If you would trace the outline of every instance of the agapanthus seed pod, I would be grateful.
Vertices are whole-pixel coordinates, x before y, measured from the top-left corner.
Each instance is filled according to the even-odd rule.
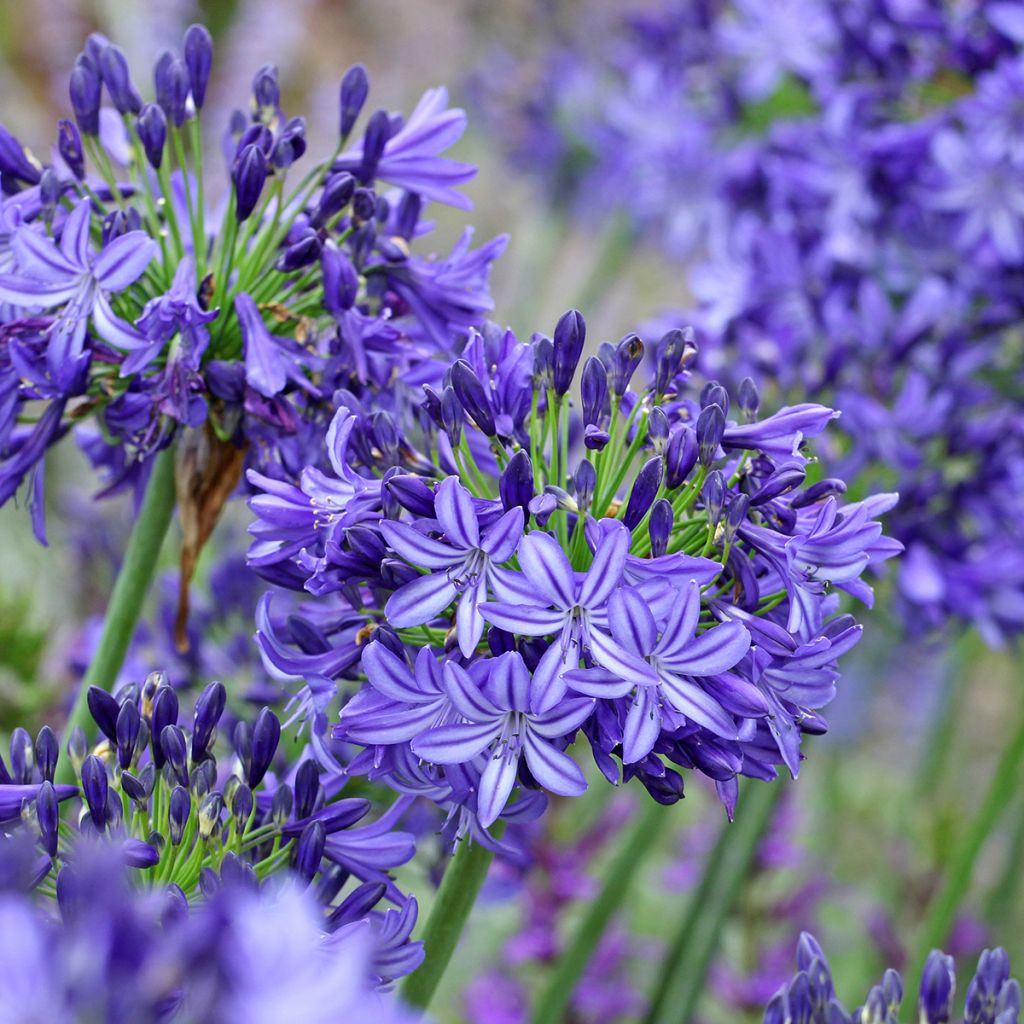
[[[59,756],[59,742],[54,732],[48,725],[43,725],[37,735],[35,742],[35,750],[37,763],[40,773],[45,781],[52,782]]]
[[[586,325],[582,314],[576,310],[569,310],[560,317],[553,334],[553,388],[557,396],[563,396],[569,391],[584,348],[586,335]]]
[[[263,707],[257,716],[252,732],[252,757],[247,774],[247,780],[250,788],[256,788],[262,780],[272,761],[280,739],[281,727],[279,719],[269,708]]]
[[[161,107],[156,104],[144,104],[136,124],[136,129],[143,147],[147,160],[154,169],[159,169],[161,165],[167,136],[167,122],[166,117]]]
[[[268,173],[267,159],[262,149],[253,143],[242,148],[233,176],[236,198],[236,219],[241,223],[248,219],[253,212],[260,198]]]
[[[212,739],[214,731],[224,710],[226,699],[226,690],[220,682],[211,682],[203,691],[197,700],[195,705],[191,749],[192,760],[196,762],[202,759]]]
[[[194,105],[197,111],[203,107],[213,62],[213,40],[208,30],[202,24],[193,24],[187,30],[184,37],[184,59],[188,72],[190,89]]]
[[[666,447],[665,457],[666,461],[666,485],[673,490],[683,485],[697,461],[698,453],[698,443],[694,429],[686,424],[676,427],[670,434]]]
[[[660,557],[666,553],[674,522],[674,515],[671,503],[665,498],[657,499],[651,508],[648,525],[652,557]]]
[[[58,123],[58,151],[71,172],[79,181],[85,177],[85,166],[84,155],[81,137],[78,129],[74,123],[66,119],[60,119]]]
[[[83,53],[76,61],[70,77],[69,88],[69,97],[77,123],[82,134],[89,136],[97,136],[99,131],[99,115],[102,86],[100,75],[94,62]]]
[[[94,823],[99,830],[103,829],[106,823],[108,810],[107,803],[109,784],[106,768],[100,758],[90,754],[84,759],[81,776],[83,793]]]
[[[368,95],[369,85],[366,69],[362,64],[356,64],[349,68],[343,76],[340,87],[340,111],[339,134],[343,140],[350,134],[362,110]]]
[[[296,872],[307,884],[311,882],[319,868],[323,855],[327,837],[326,831],[321,821],[311,821],[303,830],[297,842],[294,867]]]
[[[51,782],[45,780],[40,787],[35,803],[41,843],[45,851],[51,858],[56,856],[58,847],[59,805],[56,793]]]
[[[699,449],[699,459],[702,465],[709,466],[716,459],[725,429],[725,416],[721,407],[713,404],[704,408],[699,415],[696,426],[696,433]]]
[[[630,493],[623,519],[627,528],[631,530],[639,524],[652,505],[663,480],[664,468],[664,460],[660,457],[656,456],[645,463],[637,475]]]
[[[461,405],[466,414],[485,435],[492,438],[496,433],[496,427],[487,394],[475,370],[464,360],[456,360],[452,367],[451,376],[452,386]]]
[[[142,104],[141,98],[131,79],[127,58],[123,50],[109,42],[99,53],[98,69],[112,101],[120,114],[138,114]]]

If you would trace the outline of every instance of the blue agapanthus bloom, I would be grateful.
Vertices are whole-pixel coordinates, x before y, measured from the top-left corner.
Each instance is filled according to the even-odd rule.
[[[506,243],[503,237],[472,249],[469,230],[448,255],[416,254],[417,240],[431,228],[423,216],[430,201],[468,208],[459,188],[476,170],[444,155],[466,128],[464,112],[449,107],[445,89],[429,90],[408,119],[379,110],[355,133],[370,88],[362,65],[348,70],[341,83],[339,137],[335,151],[303,172],[305,121],[282,112],[277,70],[268,64],[257,71],[247,112],[235,111],[224,139],[225,175],[203,166],[203,111],[213,57],[213,42],[204,27],[190,27],[180,56],[166,51],[156,64],[154,102],[143,102],[121,50],[101,35],[90,36],[71,73],[69,92],[75,120],[60,121],[53,161],[44,164],[3,128],[0,136],[0,504],[12,497],[26,480],[37,534],[43,540],[42,499],[45,453],[73,428],[111,491],[144,484],[156,454],[196,432],[221,462],[246,463],[277,479],[297,475],[300,466],[316,462],[337,389],[370,396],[440,354],[446,357],[490,310],[489,267]]]
[[[759,419],[756,387],[744,381],[738,407],[717,383],[691,394],[688,368],[696,353],[690,334],[671,330],[655,348],[650,376],[640,370],[645,347],[634,334],[584,360],[585,323],[573,310],[561,318],[553,334],[524,343],[492,325],[474,336],[440,381],[384,410],[341,404],[327,438],[331,470],[310,470],[288,488],[253,472],[251,565],[271,582],[318,596],[316,629],[272,619],[268,598],[260,612],[258,640],[274,667],[304,680],[315,734],[324,720],[312,692],[327,679],[366,679],[344,704],[333,736],[350,744],[348,774],[365,774],[410,796],[427,795],[448,812],[448,832],[495,844],[486,831],[500,819],[529,820],[543,807],[542,793],[578,796],[587,782],[569,748],[587,743],[601,772],[613,783],[638,777],[656,800],[672,804],[682,794],[681,766],[712,777],[731,814],[739,775],[774,779],[777,765],[799,772],[801,735],[826,728],[818,712],[833,696],[839,658],[859,640],[860,626],[839,608],[839,590],[870,604],[869,568],[899,551],[875,519],[895,503],[895,494],[844,504],[841,480],[811,476],[806,440],[822,432],[836,414],[807,403]],[[570,397],[579,378],[580,411]]]
[[[895,970],[887,970],[881,983],[872,988],[864,1003],[851,1013],[845,1010],[835,993],[828,961],[815,938],[804,932],[797,945],[798,974],[769,1002],[764,1015],[765,1024],[898,1024],[904,997],[903,981]],[[935,950],[929,956],[923,969],[916,1011],[920,1024],[947,1024],[953,1020],[967,1024],[1017,1024],[1021,1013],[1021,988],[1016,979],[1011,978],[1009,958],[1005,950],[998,948],[983,952],[965,994],[963,1016],[953,1017],[957,975],[953,958]]]
[[[409,861],[415,852],[415,837],[395,828],[411,802],[403,797],[368,824],[373,807],[369,799],[344,796],[345,777],[322,767],[319,749],[303,742],[285,758],[279,718],[267,707],[249,721],[228,712],[226,690],[219,682],[208,685],[196,698],[190,728],[180,724],[179,696],[162,673],[152,673],[141,687],[130,683],[112,695],[93,686],[87,696],[96,736],[87,738],[81,728],[71,733],[67,747],[78,785],[54,784],[60,752],[55,734],[45,726],[34,741],[22,727],[15,730],[10,741],[10,770],[0,757],[0,819],[5,823],[0,858],[29,849],[22,887],[63,904],[79,864],[100,844],[129,871],[132,887],[159,893],[169,890],[183,909],[205,905],[223,885],[242,883],[254,888],[269,878],[289,878],[295,887],[308,891],[308,904],[319,907],[319,927],[326,936],[359,931],[375,956],[370,967],[382,985],[415,969],[423,959],[422,944],[410,939],[417,917],[416,901],[399,890],[389,871]],[[80,797],[80,811],[73,819],[61,820],[59,803]],[[393,905],[386,909],[374,909],[383,900]],[[231,740],[218,741],[218,730]]]

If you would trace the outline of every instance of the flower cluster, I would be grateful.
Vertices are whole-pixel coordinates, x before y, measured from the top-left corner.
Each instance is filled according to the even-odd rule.
[[[1024,317],[1019,281],[1024,254],[1024,148],[1020,145],[1024,18],[1013,4],[911,5],[805,0],[698,5],[666,1],[638,16],[609,11],[592,46],[567,45],[543,62],[544,80],[523,99],[510,75],[481,73],[480,96],[502,112],[509,101],[521,112],[524,136],[511,133],[517,163],[531,162],[593,213],[617,210],[670,256],[686,260],[694,307],[670,314],[668,325],[692,322],[701,334],[703,373],[732,382],[747,373],[780,381],[784,394],[815,399],[842,409],[846,461],[836,468],[862,488],[897,487],[905,499],[887,522],[908,550],[899,572],[898,604],[910,632],[940,628],[951,619],[973,624],[994,645],[1024,628],[1024,535],[1014,510],[1024,499],[1019,327]]]
[[[409,941],[417,916],[416,900],[401,893],[387,872],[413,857],[414,837],[393,829],[409,803],[401,799],[369,825],[363,822],[373,807],[367,798],[338,798],[345,780],[322,771],[313,751],[302,747],[279,778],[273,771],[281,740],[281,725],[273,712],[264,707],[252,722],[234,719],[228,756],[217,759],[218,730],[230,724],[224,686],[211,682],[196,699],[191,729],[179,726],[179,698],[162,673],[152,673],[141,687],[129,684],[113,695],[94,687],[88,691],[89,709],[101,739],[91,750],[83,730],[73,731],[67,746],[80,786],[82,808],[75,826],[60,817],[59,803],[79,796],[79,786],[54,784],[59,749],[55,734],[45,725],[34,742],[22,727],[12,733],[9,770],[0,759],[0,818],[8,827],[0,847],[34,838],[37,854],[25,862],[24,886],[62,901],[78,860],[100,840],[133,872],[131,881],[139,888],[170,891],[183,907],[204,902],[228,880],[255,887],[274,874],[290,874],[321,908],[321,928],[331,933],[358,926],[368,932],[374,974],[382,984],[413,970],[422,959],[421,944]],[[395,909],[373,910],[382,898],[394,903]],[[341,898],[350,878],[359,883]]]
[[[850,1014],[836,998],[828,962],[818,943],[809,934],[803,933],[797,947],[798,974],[769,1002],[764,1015],[764,1024],[897,1024],[904,993],[900,975],[892,969],[886,971],[883,982],[872,989],[863,1005]],[[983,951],[966,993],[963,1024],[1017,1024],[1021,1010],[1021,991],[1019,983],[1010,977],[1009,958],[1003,948]],[[933,950],[923,968],[917,1011],[920,1024],[944,1024],[952,1020],[956,976],[953,958]]]
[[[492,307],[486,278],[504,238],[473,250],[469,228],[448,256],[415,256],[412,244],[431,227],[422,217],[429,201],[468,207],[457,187],[474,175],[474,168],[443,156],[464,130],[464,114],[448,107],[445,89],[427,91],[408,119],[379,110],[369,117],[361,138],[353,134],[368,96],[368,80],[361,64],[349,69],[341,82],[338,141],[333,153],[296,179],[306,149],[305,120],[282,112],[277,68],[267,64],[255,72],[248,112],[234,112],[222,141],[229,188],[209,188],[201,123],[213,58],[212,39],[198,24],[186,32],[181,54],[165,51],[155,65],[153,102],[142,100],[122,51],[103,36],[92,35],[76,61],[68,86],[75,120],[60,120],[52,162],[41,162],[2,126],[0,135],[0,504],[27,481],[37,535],[44,539],[42,496],[45,451],[74,427],[89,457],[104,472],[108,491],[144,482],[155,453],[184,437],[178,492],[214,492],[207,505],[224,504],[246,461],[273,476],[293,475],[316,457],[336,389],[372,392],[439,352],[446,353]]]
[[[4,967],[0,977],[0,998],[16,1020],[171,1022],[201,1024],[281,1021],[295,1015],[314,1024],[326,1024],[340,1014],[392,1024],[406,1024],[414,1018],[375,988],[373,940],[361,924],[341,929],[325,940],[314,902],[296,885],[256,888],[238,876],[225,881],[202,905],[188,910],[175,889],[137,889],[117,856],[102,842],[80,852],[73,865],[64,870],[57,905],[42,906],[23,891],[19,882],[32,853],[6,842],[0,849],[0,944]]]
[[[715,383],[688,395],[688,367],[697,352],[689,333],[672,330],[656,346],[650,380],[640,370],[645,347],[635,335],[599,347],[579,372],[580,417],[569,399],[585,349],[584,318],[570,310],[552,333],[524,342],[494,326],[474,335],[437,390],[427,385],[423,401],[397,413],[340,407],[327,437],[332,472],[307,471],[297,487],[249,473],[256,487],[250,563],[271,581],[324,597],[317,623],[291,618],[287,636],[279,635],[264,604],[257,637],[272,664],[309,681],[365,676],[365,685],[343,708],[334,736],[365,748],[347,765],[405,793],[428,795],[450,810],[450,827],[478,836],[502,817],[537,814],[537,789],[563,796],[580,795],[588,783],[565,747],[582,735],[609,782],[638,777],[659,802],[679,800],[684,780],[673,764],[711,777],[731,813],[739,774],[771,780],[779,763],[798,773],[801,735],[826,728],[818,712],[833,696],[839,657],[859,640],[860,626],[839,608],[838,590],[871,602],[864,570],[899,551],[874,519],[896,501],[886,494],[843,505],[841,480],[821,477],[802,446],[836,415],[819,405],[790,406],[759,420],[757,389],[745,380],[734,411],[726,390]]]

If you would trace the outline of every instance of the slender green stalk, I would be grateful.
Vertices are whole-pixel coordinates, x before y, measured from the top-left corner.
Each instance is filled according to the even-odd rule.
[[[75,727],[84,725],[88,715],[86,696],[90,685],[110,689],[122,665],[137,624],[142,604],[153,577],[160,551],[172,517],[175,503],[174,450],[168,447],[156,456],[141,509],[130,536],[127,549],[114,586],[98,646],[79,689],[65,727],[65,741]],[[61,757],[57,769],[57,782],[74,783],[74,770],[69,757]]]
[[[547,1024],[564,1020],[573,993],[613,915],[622,905],[643,861],[656,848],[658,834],[671,810],[651,800],[641,811],[638,820],[632,824],[616,854],[606,868],[600,890],[581,919],[549,978],[535,1006],[532,1018],[534,1024]]]
[[[586,314],[598,305],[615,282],[634,250],[637,236],[627,215],[618,215],[613,220],[601,241],[601,246],[598,258],[579,291],[574,307]]]
[[[426,1010],[451,959],[463,929],[485,879],[494,854],[480,844],[463,840],[448,865],[433,903],[422,936],[426,958],[417,970],[406,978],[401,987],[401,998],[410,1007]]]
[[[724,826],[715,845],[706,860],[702,879],[687,908],[665,958],[663,968],[655,988],[644,1024],[678,1024],[692,1020],[697,1002],[705,987],[705,979],[725,925],[743,888],[758,846],[768,827],[771,817],[784,789],[782,780],[770,784],[754,781],[744,783],[734,823]]]
[[[922,966],[929,952],[943,943],[948,936],[958,909],[964,901],[971,883],[977,859],[1019,789],[1021,774],[1024,769],[1024,715],[1023,713],[1003,751],[974,820],[969,823],[951,857],[946,875],[930,906],[920,933],[917,949],[918,955],[912,962]]]

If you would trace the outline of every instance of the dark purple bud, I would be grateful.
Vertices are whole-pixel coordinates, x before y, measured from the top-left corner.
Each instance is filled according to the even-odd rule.
[[[120,708],[118,701],[110,694],[101,688],[91,685],[87,693],[87,702],[91,716],[105,737],[113,743],[116,743],[116,723]]]
[[[581,382],[581,391],[583,420],[585,425],[598,425],[602,422],[608,406],[608,376],[606,368],[600,359],[592,356],[587,359],[584,365]]]
[[[592,425],[586,425],[584,432],[584,445],[588,450],[599,451],[603,450],[607,445],[610,440],[610,435],[608,431]]]
[[[955,989],[955,971],[953,959],[937,950],[933,950],[928,956],[922,974],[919,998],[920,1017],[922,1024],[945,1024],[949,1021],[952,1010],[952,1002]]]
[[[386,891],[386,886],[382,883],[367,882],[359,886],[342,901],[331,913],[327,920],[327,931],[333,931],[346,924],[358,921],[366,917],[383,897]]]
[[[664,498],[660,498],[652,505],[648,525],[652,557],[660,557],[666,553],[674,522],[674,515],[671,503]]]
[[[149,868],[160,862],[160,852],[156,847],[138,838],[127,838],[121,842],[121,854],[122,862],[128,867],[139,869]]]
[[[60,155],[73,175],[81,181],[85,175],[85,168],[84,155],[81,138],[78,129],[72,121],[62,118],[58,123],[58,148]]]
[[[112,44],[106,36],[99,32],[93,32],[87,38],[85,46],[85,54],[90,60],[95,67],[99,67],[100,62],[103,51]]]
[[[50,781],[44,781],[40,787],[36,801],[36,810],[41,840],[43,847],[51,858],[56,856],[58,845],[59,808],[57,796],[53,786]]]
[[[535,334],[533,339],[534,343],[534,379],[539,389],[546,390],[552,386],[554,353],[551,339],[542,335]]]
[[[271,804],[271,818],[278,827],[283,827],[290,817],[294,803],[294,795],[291,787],[287,785],[281,785],[275,790]]]
[[[756,507],[765,503],[800,486],[805,479],[806,471],[802,466],[793,464],[780,466],[761,486],[751,497],[751,505]]]
[[[697,349],[693,341],[693,331],[691,327],[683,330],[677,328],[669,331],[662,337],[656,349],[656,363],[654,389],[655,396],[664,395],[675,376],[695,357]]]
[[[162,686],[157,690],[152,703],[151,726],[151,742],[153,761],[157,768],[162,767],[164,760],[161,742],[162,732],[167,725],[176,725],[178,721],[179,709],[178,699],[175,691],[170,686]]]
[[[220,826],[224,808],[224,800],[220,793],[212,792],[202,798],[198,810],[198,831],[202,840],[208,841]]]
[[[789,986],[788,993],[789,1012],[793,1021],[810,1021],[817,1015],[810,991],[809,979],[806,974],[800,973],[794,979]],[[880,1021],[885,1018],[872,1016],[866,1019]]]
[[[254,77],[252,85],[253,93],[253,110],[260,120],[265,122],[273,118],[280,106],[280,92],[278,68],[272,64],[265,64],[258,69]]]
[[[82,133],[88,136],[97,136],[99,131],[99,115],[102,85],[96,65],[85,54],[81,54],[76,61],[70,77],[69,90],[70,99],[75,118]]]
[[[415,234],[418,225],[422,207],[422,200],[417,193],[405,192],[400,200],[396,217],[395,232],[407,240],[412,240]]]
[[[882,989],[887,1007],[895,1007],[902,1004],[903,996],[903,984],[899,974],[893,968],[888,968],[883,976]],[[831,983],[831,979],[829,975],[829,997],[835,994]],[[823,1005],[828,1001],[826,1000],[818,1000]],[[824,969],[827,975],[828,969],[826,963]],[[823,958],[818,964],[824,964]]]
[[[226,690],[220,682],[212,682],[203,691],[197,700],[195,706],[191,747],[191,755],[194,762],[201,760],[211,742],[216,727],[224,710],[226,699]]]
[[[48,725],[44,725],[36,736],[35,747],[36,759],[42,779],[52,783],[59,755],[59,742],[54,732]]]
[[[454,388],[450,385],[444,389],[441,399],[441,414],[443,426],[452,447],[457,447],[460,442],[464,421],[463,407],[456,395]]]
[[[126,56],[120,48],[112,44],[107,44],[99,54],[98,68],[103,81],[118,112],[122,114],[138,114],[142,105],[142,100],[132,81]]]
[[[815,483],[794,495],[790,503],[791,509],[799,509],[833,496],[840,496],[846,493],[847,485],[841,480],[837,478],[826,478]]]
[[[155,104],[144,104],[136,124],[136,129],[143,146],[147,159],[153,168],[158,170],[161,165],[163,153],[167,135],[167,121],[162,108]]]
[[[31,737],[23,727],[16,727],[11,734],[9,745],[11,764],[11,775],[15,784],[26,785],[32,782],[35,763],[35,752]]]
[[[581,513],[586,514],[590,509],[597,483],[597,475],[593,464],[588,460],[582,460],[577,467],[573,477],[573,481],[576,503]]]
[[[698,418],[696,426],[696,433],[699,449],[699,459],[702,465],[709,466],[716,458],[725,428],[725,416],[721,407],[717,405],[709,405],[702,410]]]
[[[354,223],[361,224],[373,220],[377,204],[377,197],[375,191],[369,188],[358,188],[354,190],[352,201],[352,215]]]
[[[130,772],[126,770],[122,772],[120,779],[121,787],[127,796],[133,801],[140,804],[145,804],[149,796],[142,781]]]
[[[331,175],[327,180],[322,191],[317,208],[310,220],[311,227],[320,228],[344,209],[352,199],[356,188],[355,178],[347,172],[340,172]]]
[[[665,453],[669,430],[668,418],[661,407],[654,407],[650,412],[647,422],[647,435],[656,454],[661,455]]]
[[[237,830],[241,833],[246,829],[254,806],[254,797],[251,788],[244,784],[239,784],[231,797],[231,813],[236,825]]]
[[[181,728],[175,725],[164,726],[160,734],[160,743],[165,763],[180,786],[187,786],[189,781],[187,763],[187,746],[184,732]]]
[[[671,806],[679,802],[684,797],[684,784],[682,776],[673,769],[666,769],[664,775],[656,776],[645,772],[638,776],[652,798],[658,803],[665,806]]]
[[[370,118],[364,133],[362,161],[356,175],[364,185],[369,185],[374,180],[379,162],[385,147],[391,136],[392,127],[390,118],[385,110],[378,110]]]
[[[273,134],[265,125],[258,123],[245,125],[239,136],[236,151],[236,163],[242,152],[249,145],[256,145],[266,157],[269,157],[273,147]]]
[[[487,436],[492,437],[496,435],[496,426],[486,391],[475,371],[466,361],[460,359],[454,363],[451,373],[452,386],[459,401],[468,418]]]
[[[257,145],[249,144],[242,150],[235,168],[233,177],[236,195],[236,218],[239,223],[244,222],[252,213],[259,199],[268,174],[267,158]]]
[[[288,247],[275,264],[275,269],[284,273],[289,273],[311,265],[320,258],[323,247],[322,243],[317,233],[312,230],[298,241]]]
[[[724,528],[724,539],[726,543],[731,543],[739,527],[746,519],[750,506],[750,497],[745,494],[740,494],[732,500],[726,513]]]
[[[138,708],[133,701],[125,701],[121,706],[116,722],[116,742],[118,763],[122,771],[129,768],[135,755],[136,742],[139,736],[141,718]]]
[[[271,155],[271,162],[276,169],[286,170],[305,153],[307,146],[305,134],[306,126],[303,117],[296,117],[289,120],[275,141]]]
[[[157,104],[166,116],[167,120],[176,127],[180,127],[187,118],[187,102],[189,91],[189,73],[183,61],[165,53],[158,62],[155,77],[155,91]]]
[[[191,810],[192,800],[188,789],[179,785],[172,790],[169,803],[169,837],[172,845],[176,846],[181,843]]]
[[[322,822],[314,820],[303,829],[297,844],[295,859],[295,871],[305,883],[310,884],[319,868],[324,851],[327,835]]]
[[[527,515],[529,503],[534,495],[534,482],[532,462],[526,450],[520,450],[511,457],[499,480],[499,493],[504,509],[508,511],[515,507],[521,507]]]
[[[193,24],[187,29],[184,39],[184,58],[187,68],[191,92],[195,107],[198,111],[203,107],[213,61],[213,40],[207,29],[199,24]]]
[[[630,334],[623,338],[616,347],[610,377],[611,388],[613,393],[620,398],[624,395],[635,372],[643,357],[644,351],[644,344],[636,334]]]
[[[718,404],[722,409],[727,416],[729,409],[729,396],[725,389],[716,381],[709,381],[702,389],[700,395],[700,403],[701,409],[709,405]]]
[[[44,219],[48,223],[52,222],[56,207],[63,191],[63,185],[55,170],[51,167],[47,167],[42,172],[39,183],[39,197]]]
[[[563,314],[556,325],[553,336],[553,387],[556,395],[563,396],[570,390],[573,378],[585,345],[586,327],[582,314],[574,309]]]
[[[257,787],[265,775],[276,752],[281,732],[280,720],[269,708],[265,707],[259,713],[254,725],[252,735],[252,758],[247,775],[247,780],[250,787]]]
[[[745,377],[739,385],[738,396],[739,406],[745,414],[748,420],[753,420],[756,416],[760,406],[760,396],[757,386],[750,377]]]
[[[313,814],[317,807],[320,788],[320,774],[319,769],[315,761],[308,759],[301,763],[296,773],[294,794],[296,819],[301,821]]]
[[[435,514],[433,492],[422,478],[411,474],[399,473],[388,478],[384,487],[401,506],[417,516],[434,518]]]
[[[365,67],[361,64],[356,64],[349,68],[344,75],[340,87],[340,120],[339,131],[340,135],[344,140],[350,134],[361,112],[367,98],[369,89],[368,77]]]
[[[702,499],[706,511],[709,527],[713,529],[718,524],[724,507],[726,487],[725,478],[721,471],[715,470],[707,476],[702,489]]]
[[[627,528],[632,530],[639,524],[653,503],[662,482],[664,463],[662,457],[654,457],[644,464],[634,482],[627,504],[623,519]]]
[[[101,760],[94,755],[87,755],[82,767],[82,789],[94,823],[99,830],[103,829],[107,819],[107,801],[109,786],[106,768]]]

